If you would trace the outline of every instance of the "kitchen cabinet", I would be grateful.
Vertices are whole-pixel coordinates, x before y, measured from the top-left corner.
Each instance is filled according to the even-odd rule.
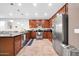
[[[0,37],[0,56],[3,55],[1,56],[5,56],[8,55],[6,56],[13,55],[14,55],[14,39],[10,37]]]
[[[52,40],[52,32],[47,32],[47,37],[51,42]]]
[[[26,34],[26,42],[28,42],[31,38],[31,31],[28,31]]]
[[[45,28],[50,28],[50,21],[48,20],[43,20],[42,27]]]
[[[43,34],[43,38],[47,39],[45,38],[47,38],[47,33],[49,33],[44,31]]]
[[[43,38],[48,39],[51,41],[52,41],[52,32],[48,31],[44,31],[43,34]]]
[[[44,28],[51,28],[52,26],[51,20],[45,19],[47,20],[42,19],[40,20],[29,20],[29,24],[30,28],[37,28],[38,23],[39,24]]]
[[[30,28],[38,28],[39,26],[43,28],[43,29],[46,28],[52,28],[52,20],[44,19],[34,20],[36,19],[32,20],[34,19],[31,20],[30,18],[29,23]],[[43,34],[43,38],[46,38],[50,40],[51,42],[52,37],[52,33],[49,31],[44,31]],[[35,37],[36,39],[36,32],[35,31],[31,31],[31,33],[30,37],[34,39]],[[38,25],[38,26],[37,27],[37,25]]]
[[[17,54],[19,52],[22,47],[22,45],[21,40],[22,42],[21,37],[20,35],[18,36],[16,36],[15,39],[15,54]]]
[[[18,36],[3,36],[1,37],[0,35],[0,56],[13,56],[17,54],[20,50],[22,47],[21,42],[22,38],[21,40],[21,35],[16,35]]]
[[[37,26],[36,20],[29,20],[29,27],[32,28],[36,28]]]
[[[36,38],[36,31],[32,31],[31,33],[31,37],[32,39]]]
[[[49,28],[52,28],[52,20],[49,20]],[[54,22],[53,23],[54,25]]]

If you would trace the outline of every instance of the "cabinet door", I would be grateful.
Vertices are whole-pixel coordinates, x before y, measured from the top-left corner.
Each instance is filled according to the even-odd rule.
[[[43,38],[45,39],[49,38],[47,36],[47,32],[43,32]]]
[[[27,32],[26,35],[26,41],[28,42],[31,38],[31,32]]]
[[[47,36],[50,41],[52,41],[52,32],[47,32]]]
[[[49,20],[44,20],[42,26],[44,28],[50,28],[50,24]]]
[[[29,24],[30,28],[36,28],[37,26],[36,20],[29,20]]]
[[[22,47],[22,42],[21,44],[22,40],[21,35],[19,35],[15,37],[15,56],[17,54]]]
[[[51,41],[52,41],[52,32],[46,32],[48,31],[44,32],[43,33],[43,38],[48,39]]]
[[[32,31],[31,34],[32,39],[36,38],[36,32],[34,31]]]
[[[13,42],[14,41],[13,38],[7,37],[0,37],[0,56],[9,56],[14,55],[14,50],[13,47],[14,49]]]
[[[49,27],[52,28],[52,20],[49,20],[49,25],[50,23]],[[54,25],[54,22],[53,23]]]

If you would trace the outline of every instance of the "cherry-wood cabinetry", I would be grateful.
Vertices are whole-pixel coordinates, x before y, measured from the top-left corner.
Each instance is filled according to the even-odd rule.
[[[22,42],[21,44],[22,40],[21,41],[22,37],[19,35],[17,36],[15,36],[15,55],[19,52],[22,47]]]
[[[31,19],[30,18],[29,23],[30,28],[38,28],[37,24],[38,25],[42,25],[40,26],[44,29],[45,28],[51,28],[52,26],[52,21],[47,19],[41,19],[37,20],[33,19]],[[52,39],[52,33],[50,31],[48,32],[43,31],[43,38]],[[35,31],[31,31],[31,33],[30,37],[32,38],[36,38],[36,32]],[[29,36],[28,35],[28,37],[29,37]]]
[[[21,39],[22,41],[21,36],[22,35],[16,35],[18,36],[13,36],[9,37],[5,36],[6,37],[0,37],[0,55],[3,56],[11,56],[15,55],[19,52],[22,47],[21,44]]]
[[[29,20],[29,27],[32,28],[36,28],[37,27],[37,23],[36,20]]]
[[[31,38],[31,31],[28,31],[26,34],[26,42],[28,42]]]
[[[51,42],[52,40],[52,35],[53,37],[52,32],[47,32],[47,37]]]
[[[32,39],[36,38],[36,31],[32,31],[31,33],[31,37]]]
[[[45,38],[46,40],[47,36],[47,32],[45,30],[43,33],[43,38]]]
[[[50,20],[46,19],[47,20],[43,19],[39,19],[41,20],[29,20],[29,24],[30,28],[37,28],[37,25],[40,23],[43,28],[51,28],[52,24]]]
[[[3,55],[1,56],[10,55],[14,55],[14,39],[10,37],[0,37],[0,56]]]
[[[49,20],[43,20],[42,27],[45,28],[51,28],[51,25]]]
[[[48,31],[44,31],[43,34],[43,38],[48,39],[51,41],[52,41],[52,32]]]

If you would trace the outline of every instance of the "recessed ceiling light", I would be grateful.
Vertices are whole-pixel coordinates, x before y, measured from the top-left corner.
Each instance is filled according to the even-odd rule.
[[[38,5],[35,3],[33,3],[33,6],[36,7]]]
[[[18,3],[18,6],[21,6],[22,4],[23,3]]]
[[[9,13],[9,16],[13,16],[13,13]]]
[[[58,16],[61,14],[57,13]]]
[[[47,13],[45,11],[44,16],[47,16]]]
[[[15,20],[10,20],[10,22],[13,22]]]
[[[52,5],[52,3],[49,3],[48,6],[51,7]]]
[[[38,16],[38,13],[36,11],[35,16]]]

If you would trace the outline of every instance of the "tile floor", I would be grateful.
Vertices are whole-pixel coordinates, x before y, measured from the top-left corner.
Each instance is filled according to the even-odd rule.
[[[21,51],[16,55],[18,56],[58,56],[56,52],[54,50],[52,46],[52,43],[47,39],[38,40],[34,39],[34,40],[30,46],[27,46],[27,45],[23,47]]]

